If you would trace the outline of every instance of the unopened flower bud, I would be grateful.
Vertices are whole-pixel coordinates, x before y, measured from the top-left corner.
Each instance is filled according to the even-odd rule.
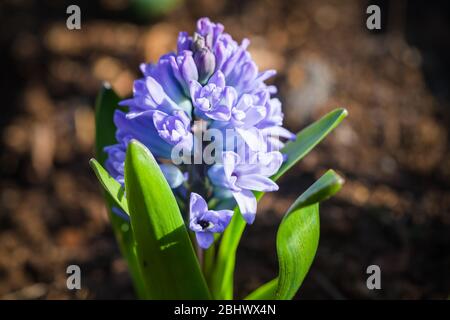
[[[198,80],[201,84],[205,84],[214,72],[215,71],[216,63],[214,54],[206,47],[194,53],[194,60],[196,64],[198,71],[199,75]]]
[[[195,33],[193,39],[192,48],[191,48],[194,54],[194,60],[198,70],[199,76],[198,80],[201,84],[205,84],[214,72],[215,71],[216,63],[215,55],[211,52],[211,48],[208,46],[204,37],[197,33]]]

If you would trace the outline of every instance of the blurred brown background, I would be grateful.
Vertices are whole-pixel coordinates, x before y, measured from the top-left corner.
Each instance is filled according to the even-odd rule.
[[[107,219],[99,186],[87,163],[93,153],[95,96],[103,80],[108,80],[121,95],[129,95],[141,61],[154,61],[162,54],[175,48],[178,30],[193,31],[196,18],[206,16],[222,23],[235,39],[250,38],[252,55],[262,69],[275,68],[279,73],[274,81],[279,87],[288,127],[295,132],[335,107],[346,106],[350,115],[341,126],[282,180],[279,192],[267,195],[261,203],[256,223],[245,232],[238,254],[236,277],[237,294],[241,297],[276,274],[275,237],[277,223],[290,203],[327,168],[336,168],[346,179],[346,185],[336,197],[321,206],[321,240],[314,264],[298,295],[299,299],[431,299],[446,299],[450,293],[450,222],[449,81],[450,31],[448,6],[443,2],[407,1],[377,1],[383,12],[383,30],[374,34],[365,28],[367,1],[346,0],[292,1],[266,0],[227,1],[223,0],[169,1],[169,7],[164,7],[165,1],[143,0],[53,1],[3,0],[0,4],[1,87],[0,158],[0,299],[39,299],[134,298],[126,265],[120,256]],[[66,287],[66,267],[72,263],[80,265],[82,272],[82,291],[69,291]],[[366,267],[378,263],[382,272],[382,290],[369,291],[366,287]],[[81,31],[70,31],[65,27],[67,6],[75,3],[81,7]]]

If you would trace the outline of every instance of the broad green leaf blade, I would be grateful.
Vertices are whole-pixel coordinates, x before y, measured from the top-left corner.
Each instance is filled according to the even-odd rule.
[[[236,253],[241,237],[246,225],[239,212],[239,208],[235,208],[235,213],[230,224],[224,232],[219,248],[216,263],[215,270],[212,281],[212,292],[217,299],[232,299],[233,295],[233,276],[235,265]],[[280,152],[288,156],[287,161],[282,165],[277,173],[270,178],[275,181],[280,177],[296,163],[302,159],[320,142],[348,115],[347,110],[343,109],[336,109],[299,132],[295,141],[288,142]],[[262,197],[264,193],[255,191],[255,195],[258,200]]]
[[[319,210],[319,204],[317,203],[306,207],[296,210],[285,216],[277,234],[277,251],[279,263],[279,277],[277,289],[275,293],[275,299],[282,300],[292,299],[295,294],[302,283],[313,261],[318,245],[320,233]]]
[[[136,241],[136,249],[140,267],[149,299],[209,299],[209,292],[204,278],[201,272],[194,250],[174,196],[156,161],[148,149],[139,142],[132,140],[128,146],[125,164],[125,186],[132,228]]]
[[[323,201],[339,191],[345,181],[332,170],[329,170],[311,186],[291,205],[280,224],[277,234],[277,252],[279,263],[279,276],[267,283],[263,285],[246,297],[246,299],[290,299],[294,296],[301,285],[313,261],[318,246],[320,230],[319,227],[319,202]]]
[[[277,252],[279,263],[279,268],[278,285],[275,296],[278,299],[292,299],[301,285],[313,261],[318,245],[320,232],[319,223],[319,202],[328,198],[340,190],[343,184],[343,179],[336,174],[333,170],[329,170],[299,197],[290,208],[284,217],[279,227],[277,234]]]
[[[109,174],[95,159],[91,159],[90,164],[100,182],[105,190],[111,197],[114,201],[116,205],[129,215],[127,200],[126,200],[124,192],[124,188],[112,177]]]
[[[113,117],[115,110],[119,108],[118,105],[120,99],[108,83],[104,83],[97,97],[95,111],[96,132],[95,145],[96,157],[99,163],[104,166],[107,156],[103,150],[106,146],[111,145],[116,143],[115,135],[116,129],[115,125],[113,121]],[[121,252],[127,262],[136,292],[138,297],[145,298],[145,289],[141,277],[134,246],[134,240],[131,231],[130,223],[113,213],[111,210],[116,201],[107,193],[105,193],[105,199],[112,227]]]

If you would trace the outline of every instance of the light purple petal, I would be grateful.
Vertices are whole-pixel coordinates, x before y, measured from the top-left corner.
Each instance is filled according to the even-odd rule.
[[[248,224],[252,224],[254,221],[256,213],[257,203],[256,199],[254,195],[251,191],[247,190],[243,190],[239,192],[234,192],[233,195],[239,207],[241,213],[244,219]]]
[[[219,210],[215,211],[211,211],[209,212],[213,212],[216,217],[213,227],[209,229],[209,231],[217,233],[219,233],[223,232],[230,222],[234,212],[231,210]]]
[[[283,156],[281,152],[275,151],[271,151],[273,152],[264,153],[260,153],[257,155],[261,170],[260,171],[261,174],[265,176],[271,176],[275,174],[279,169],[283,162]]]
[[[255,106],[250,108],[247,112],[245,116],[244,124],[244,128],[248,128],[252,127],[256,125],[265,118],[266,114],[266,108],[262,106]]]
[[[231,109],[235,104],[237,100],[238,95],[236,91],[233,87],[228,86],[224,88],[223,93],[223,103],[227,105],[231,113]]]
[[[223,153],[223,164],[224,168],[225,176],[230,177],[233,173],[235,166],[239,163],[240,159],[239,155],[234,152],[230,151]]]
[[[295,140],[297,136],[286,129],[280,126],[273,126],[267,128],[261,129],[263,134],[267,136],[270,136],[276,138],[286,138],[289,140]]]
[[[185,50],[189,50],[191,45],[192,41],[191,37],[189,36],[187,32],[180,32],[178,37],[177,46],[177,50],[179,53]]]
[[[209,248],[214,241],[214,236],[212,233],[208,232],[197,232],[196,235],[197,242],[201,248],[205,249]]]
[[[208,83],[212,83],[216,84],[217,87],[225,87],[225,77],[223,74],[219,69],[218,71],[213,74],[209,80]]]
[[[174,165],[170,164],[160,164],[159,166],[169,184],[172,189],[179,187],[184,181],[184,176],[180,169]]]
[[[114,114],[114,123],[118,129],[116,132],[116,140],[128,143],[130,138],[134,138],[142,143],[157,157],[170,158],[172,146],[162,139],[161,139],[152,121],[151,115],[147,114],[131,119],[127,119],[126,114],[119,110],[116,110]]]
[[[223,165],[217,164],[212,166],[211,166],[208,171],[208,176],[212,183],[217,186],[221,186],[223,187],[227,186],[227,180],[225,176],[224,167]]]
[[[166,96],[164,90],[160,84],[152,77],[147,77],[146,80],[146,85],[151,97],[156,105],[161,105],[163,102]]]
[[[191,80],[189,84],[190,88],[190,95],[192,99],[194,99],[198,97],[200,90],[201,92],[202,86],[199,82],[195,80]]]
[[[184,58],[181,64],[180,69],[182,75],[187,85],[188,84],[189,84],[191,80],[198,80],[198,73],[196,65],[192,56],[192,52],[188,51],[184,51]]]
[[[277,73],[276,70],[272,69],[271,69],[264,71],[260,73],[256,79],[258,81],[264,81],[273,76]]]
[[[190,196],[190,219],[194,219],[195,218],[199,215],[207,211],[208,210],[206,201],[202,198],[199,194],[192,192]]]
[[[225,105],[222,105],[218,106],[212,111],[205,112],[206,115],[210,118],[214,120],[223,121],[227,121],[229,120],[231,116],[231,112],[230,108]]]
[[[256,128],[252,128],[248,130],[240,129],[241,128],[236,128],[236,130],[248,146],[252,151],[264,151],[266,150],[261,150],[265,145],[263,137],[261,133]]]
[[[240,176],[237,180],[236,185],[240,187],[241,188],[250,190],[259,191],[269,192],[278,190],[278,186],[275,182],[268,178],[264,176],[257,174],[254,174],[250,175],[246,175]]]

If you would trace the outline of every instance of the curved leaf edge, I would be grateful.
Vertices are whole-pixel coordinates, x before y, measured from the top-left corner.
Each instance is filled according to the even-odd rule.
[[[281,222],[277,232],[277,251],[279,254],[279,242],[280,230],[286,222],[289,216],[293,214],[302,214],[304,208],[316,205],[321,202],[327,199],[338,192],[344,183],[344,181],[334,170],[330,169],[320,178],[314,183],[303,193],[296,200],[287,211]],[[248,295],[245,299],[250,300],[281,299],[286,298],[286,292],[284,292],[279,280],[281,275],[264,284],[256,289]],[[296,292],[301,285],[305,277],[303,277],[300,283],[296,284],[297,288],[294,293]],[[304,269],[304,276],[308,272],[310,265]],[[307,260],[313,261],[314,255]],[[288,298],[292,298],[293,294],[291,293]]]

